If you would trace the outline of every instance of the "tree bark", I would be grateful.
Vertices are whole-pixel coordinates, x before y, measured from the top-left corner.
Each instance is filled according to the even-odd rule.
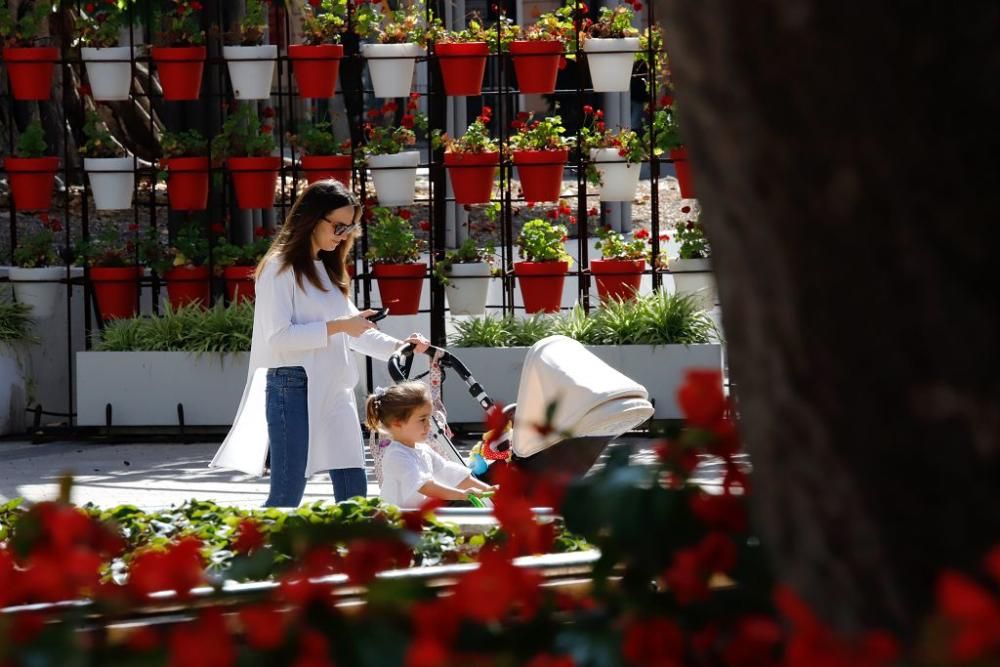
[[[911,637],[931,604],[935,576],[946,567],[976,570],[985,551],[1000,540],[1000,354],[1000,310],[994,288],[1000,201],[1000,48],[1000,8],[994,2],[923,5],[774,0],[755,2],[657,0],[654,10],[665,31],[683,135],[689,148],[717,275],[743,434],[754,465],[754,500],[759,529],[772,553],[777,574],[838,628],[888,627]]]

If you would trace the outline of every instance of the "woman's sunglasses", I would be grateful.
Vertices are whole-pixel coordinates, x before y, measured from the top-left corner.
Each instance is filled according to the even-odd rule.
[[[333,225],[333,231],[336,236],[344,236],[352,233],[360,227],[360,223],[356,221],[348,224],[342,223],[336,223],[324,218],[325,221]]]

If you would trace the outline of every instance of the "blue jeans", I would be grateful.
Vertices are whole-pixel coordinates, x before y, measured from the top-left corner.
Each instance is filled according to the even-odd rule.
[[[337,503],[357,496],[366,497],[367,493],[367,478],[364,468],[345,468],[343,469],[333,469],[329,471],[334,490],[334,496]]]

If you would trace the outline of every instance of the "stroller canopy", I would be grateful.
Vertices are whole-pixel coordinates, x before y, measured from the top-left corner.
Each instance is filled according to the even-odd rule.
[[[512,449],[518,457],[528,457],[543,451],[559,441],[572,437],[619,436],[650,418],[654,411],[645,388],[602,361],[578,342],[565,336],[551,336],[537,342],[529,351],[521,372],[514,423]],[[552,431],[544,434],[538,427],[547,423],[546,410],[554,401],[556,405],[551,423]]]

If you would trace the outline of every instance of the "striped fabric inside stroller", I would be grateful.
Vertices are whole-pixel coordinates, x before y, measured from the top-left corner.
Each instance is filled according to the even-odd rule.
[[[511,463],[535,474],[555,473],[576,477],[584,475],[594,464],[610,441],[649,419],[654,411],[645,388],[602,361],[578,342],[565,336],[551,336],[539,341],[529,349],[521,372],[516,403],[504,408],[513,413],[513,428],[490,441],[482,455],[485,460],[509,459]],[[489,470],[482,471],[482,461],[466,460],[454,445],[440,396],[446,370],[451,369],[464,381],[472,398],[487,412],[495,403],[458,357],[443,349],[431,347],[426,351],[431,360],[428,372],[434,409],[428,445],[446,459],[468,467],[482,479],[489,481]],[[397,383],[410,379],[414,350],[411,343],[396,352],[388,361],[390,377]],[[389,443],[373,435],[369,442],[378,483],[382,486],[381,451]]]

